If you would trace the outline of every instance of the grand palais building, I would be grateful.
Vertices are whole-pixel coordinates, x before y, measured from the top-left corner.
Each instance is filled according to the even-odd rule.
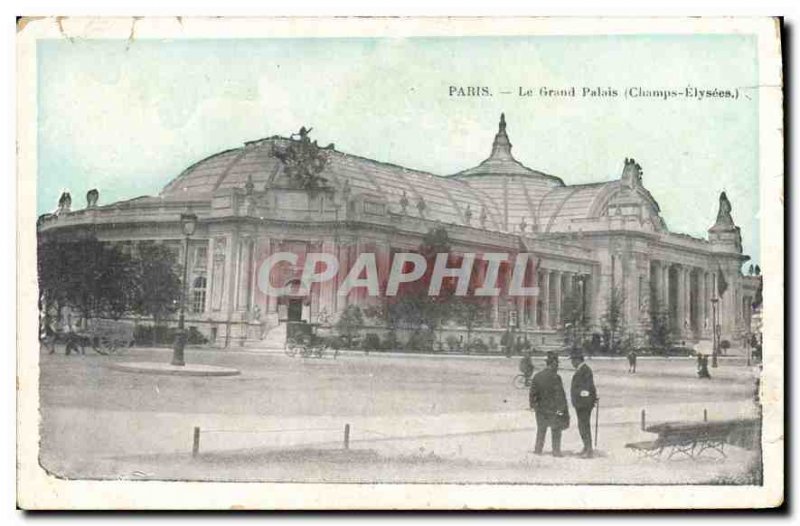
[[[532,253],[537,262],[525,279],[538,287],[538,295],[514,297],[503,294],[491,299],[490,320],[476,332],[496,336],[512,323],[538,346],[559,342],[564,299],[580,287],[588,323],[596,330],[607,314],[612,295],[619,294],[623,324],[631,335],[643,340],[650,323],[652,308],[663,309],[677,338],[692,343],[713,338],[712,305],[717,305],[721,338],[734,341],[749,330],[753,302],[760,277],[742,275],[743,256],[740,231],[732,219],[730,202],[721,194],[718,217],[709,217],[707,239],[668,231],[655,197],[643,185],[641,167],[632,159],[625,159],[618,179],[570,186],[561,179],[526,167],[514,159],[503,116],[489,156],[477,166],[449,176],[440,176],[316,146],[322,158],[319,188],[302,187],[287,173],[288,151],[310,145],[305,129],[289,138],[277,136],[245,143],[242,147],[217,153],[190,166],[164,187],[160,194],[106,204],[98,203],[96,193],[88,196],[84,209],[63,200],[55,212],[38,218],[40,236],[72,236],[90,232],[101,240],[135,247],[139,242],[156,241],[182,250],[184,238],[179,216],[190,210],[199,220],[189,245],[187,325],[199,329],[218,347],[258,346],[280,334],[286,320],[334,320],[349,305],[365,306],[376,300],[357,288],[344,297],[336,293],[345,270],[363,252],[374,252],[382,279],[389,270],[393,253],[417,251],[423,237],[434,228],[445,227],[454,253]],[[343,269],[337,278],[313,286],[307,293],[269,296],[258,285],[259,263],[278,251],[302,255],[314,252],[334,253]],[[271,279],[288,286],[298,282],[303,264],[277,267]],[[500,281],[508,280],[509,272],[500,272]]]

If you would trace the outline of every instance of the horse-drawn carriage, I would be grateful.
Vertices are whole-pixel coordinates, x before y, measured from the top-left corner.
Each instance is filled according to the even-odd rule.
[[[320,358],[324,357],[325,353],[332,349],[334,353],[334,359],[338,354],[338,339],[333,333],[332,328],[328,325],[316,324],[312,324],[301,322],[289,322],[287,326],[287,338],[285,346],[285,351],[287,355],[292,357],[298,355],[302,357]]]
[[[86,334],[94,350],[101,354],[108,354],[115,353],[132,345],[134,341],[134,326],[130,323],[124,321],[101,319],[94,319],[89,321]]]
[[[85,348],[90,347],[99,354],[106,355],[115,353],[132,345],[134,341],[134,328],[132,324],[123,321],[102,319],[90,319],[85,322],[82,327],[72,331],[56,332],[48,337],[47,343],[51,346],[51,352],[55,352],[55,343],[65,343],[65,352],[68,356],[73,352],[77,354],[85,354]]]

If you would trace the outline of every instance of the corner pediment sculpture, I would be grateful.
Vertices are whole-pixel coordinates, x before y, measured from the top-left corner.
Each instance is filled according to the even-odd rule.
[[[67,213],[71,212],[71,202],[72,204],[71,196],[69,192],[65,191],[61,195],[58,201],[58,206],[56,214]]]
[[[732,206],[726,195],[726,192],[722,191],[720,195],[719,200],[719,206],[718,215],[714,227],[734,227],[735,225],[731,214]]]
[[[333,150],[334,145],[330,144],[324,148],[320,148],[316,141],[311,142],[309,135],[312,129],[302,126],[298,133],[292,134],[287,145],[273,145],[272,154],[281,161],[284,167],[284,172],[289,179],[300,188],[313,191],[326,187],[328,180],[321,175],[327,164],[329,152]]]
[[[642,176],[643,172],[640,165],[632,158],[625,158],[623,171],[622,173],[621,180],[622,184],[630,188],[642,185]]]

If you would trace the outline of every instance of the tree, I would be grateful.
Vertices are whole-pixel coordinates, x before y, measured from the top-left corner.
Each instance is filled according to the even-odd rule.
[[[371,309],[369,314],[384,321],[390,327],[403,327],[412,329],[416,332],[428,332],[435,334],[453,315],[452,300],[455,289],[451,279],[445,279],[438,295],[429,295],[429,288],[435,261],[439,253],[449,254],[451,247],[446,229],[438,227],[428,231],[416,251],[426,259],[426,273],[419,279],[402,285],[396,296],[385,298],[382,304]]]
[[[487,320],[490,309],[490,298],[474,297],[474,284],[477,280],[477,268],[473,267],[469,286],[466,296],[455,296],[456,280],[452,278],[445,278],[437,295],[428,294],[436,259],[441,254],[447,254],[447,267],[454,267],[460,264],[459,256],[451,254],[451,244],[446,228],[437,227],[427,231],[416,251],[425,258],[427,266],[425,274],[419,279],[402,285],[396,296],[385,298],[381,304],[370,307],[366,310],[367,316],[382,320],[391,328],[406,328],[413,329],[420,339],[427,340],[429,336],[436,336],[441,340],[440,330],[451,320],[455,321],[468,329],[467,344],[469,344],[472,330]]]
[[[623,323],[622,310],[624,302],[624,298],[620,289],[615,286],[611,292],[605,313],[602,319],[602,329],[604,340],[604,347],[607,352],[615,353],[619,350],[624,328]]]
[[[63,241],[49,239],[40,239],[38,250],[38,263],[40,298],[40,304],[47,313],[53,307],[59,315],[65,306],[78,311],[83,319],[101,316],[117,318],[130,309],[136,294],[137,283],[133,271],[133,259],[113,244],[100,242],[93,238]]]
[[[669,314],[666,308],[659,304],[651,309],[650,318],[650,326],[647,331],[648,340],[651,347],[667,350],[674,341],[674,334],[670,325]]]
[[[168,246],[152,243],[144,243],[139,246],[138,254],[135,260],[136,295],[132,307],[132,311],[144,316],[152,316],[155,328],[160,325],[160,321],[177,310],[185,290],[181,283],[179,276],[180,271],[175,253]]]
[[[571,349],[576,349],[582,347],[584,336],[588,330],[588,321],[585,315],[585,305],[583,291],[583,283],[581,282],[575,286],[570,294],[566,296],[562,304],[562,332],[565,346]]]
[[[463,326],[467,331],[466,347],[469,348],[471,341],[471,335],[474,328],[483,325],[488,322],[491,305],[485,298],[469,295],[464,297],[459,297],[453,301],[452,310],[453,317],[459,325]]]
[[[335,326],[336,329],[340,336],[346,339],[348,348],[352,348],[353,339],[364,324],[364,318],[361,309],[355,305],[350,305],[345,308]]]
[[[419,282],[421,286],[417,290],[416,299],[411,301],[411,306],[419,308],[425,324],[432,333],[436,334],[441,348],[441,338],[440,329],[456,315],[454,307],[455,297],[455,281],[449,277],[444,279],[438,294],[433,295],[428,292],[436,260],[440,254],[447,254],[447,265],[451,266],[455,259],[451,254],[452,247],[447,230],[443,227],[437,227],[429,230],[423,238],[418,250],[421,255],[426,259],[427,265],[426,274]]]

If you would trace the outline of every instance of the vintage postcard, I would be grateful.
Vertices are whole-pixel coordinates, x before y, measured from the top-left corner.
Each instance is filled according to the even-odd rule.
[[[784,491],[783,192],[781,20],[774,19],[339,18],[335,19],[47,18],[18,21],[18,504],[25,509],[595,509],[760,508],[781,506]]]

